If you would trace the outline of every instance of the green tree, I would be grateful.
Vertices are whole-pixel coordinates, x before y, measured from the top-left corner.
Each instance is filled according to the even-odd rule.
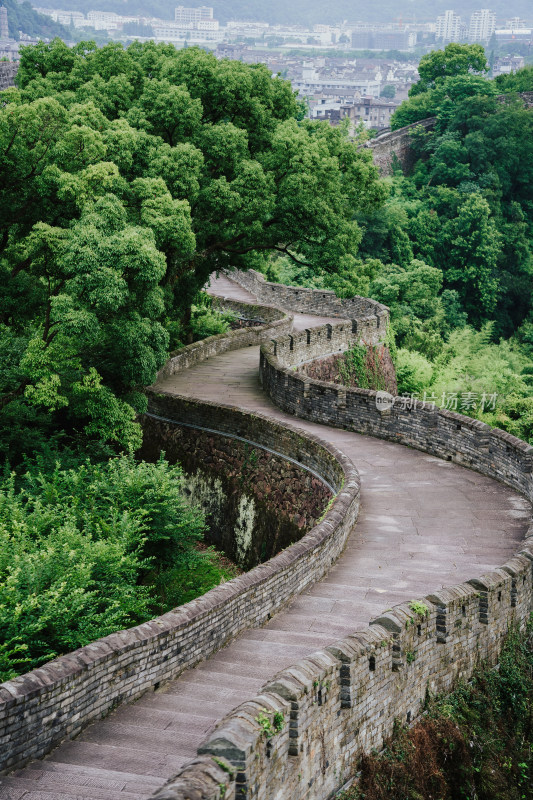
[[[413,97],[434,88],[446,78],[455,77],[472,73],[480,74],[488,71],[488,67],[484,49],[482,45],[476,44],[465,45],[456,43],[450,43],[442,50],[435,50],[423,56],[418,64],[419,81],[411,87],[409,95]]]
[[[529,92],[533,91],[533,65],[528,65],[521,69],[509,74],[497,76],[495,82],[497,89],[503,93],[518,92]]]
[[[441,264],[446,276],[447,284],[457,290],[462,304],[472,321],[477,325],[494,311],[501,290],[497,272],[497,264],[501,253],[502,243],[501,237],[491,216],[488,202],[477,193],[466,199],[459,208],[458,216],[445,224],[442,231],[442,253]]]
[[[396,87],[391,84],[387,84],[382,88],[380,95],[381,97],[386,98],[393,99],[396,94]]]
[[[0,116],[0,276],[5,290],[0,301],[0,347],[6,355],[0,377],[0,407],[12,418],[33,408],[85,427],[87,433],[133,448],[139,443],[134,414],[143,409],[142,386],[152,383],[168,352],[169,330],[177,322],[185,327],[198,292],[214,269],[255,266],[275,251],[311,268],[335,273],[344,258],[355,255],[362,234],[354,215],[379,205],[385,196],[369,151],[358,149],[344,129],[300,119],[300,105],[287,82],[271,76],[266,67],[221,60],[194,47],[178,52],[168,45],[135,43],[126,49],[116,42],[101,48],[84,42],[71,49],[56,41],[23,48],[17,89],[4,92]]]

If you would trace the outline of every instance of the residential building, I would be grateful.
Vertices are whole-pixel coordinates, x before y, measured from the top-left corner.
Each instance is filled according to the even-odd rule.
[[[175,8],[175,22],[184,23],[196,23],[202,21],[213,19],[213,8],[209,7],[187,7],[179,6]]]
[[[487,9],[481,9],[473,13],[470,18],[470,22],[468,32],[468,41],[473,43],[478,42],[488,42],[495,30],[496,24],[495,13]]]
[[[416,44],[417,35],[415,31],[401,30],[383,30],[375,29],[373,30],[352,30],[351,43],[353,49],[378,50],[394,50],[407,51],[413,49]]]
[[[329,120],[332,125],[336,125],[342,120],[348,118],[350,122],[349,132],[353,135],[358,125],[362,123],[366,129],[382,130],[389,127],[392,115],[398,106],[397,102],[369,97],[355,97],[353,101],[349,103],[324,102],[315,106],[312,110],[312,118]]]
[[[9,28],[8,23],[7,8],[1,4],[0,9],[0,40],[9,39]]]
[[[507,56],[497,58],[493,66],[492,73],[493,78],[499,75],[509,74],[518,70],[524,67],[525,61],[524,57],[515,55],[509,55]]]
[[[224,38],[224,33],[219,28],[218,21],[214,20],[200,20],[196,22],[181,23],[161,20],[153,20],[151,24],[155,40],[173,43],[182,43],[186,41],[193,43],[210,42],[221,42]]]
[[[461,16],[456,14],[453,10],[447,10],[441,15],[437,17],[435,35],[436,40],[444,43],[451,42],[459,42],[465,37],[465,31]]]
[[[504,28],[509,29],[521,29],[526,27],[526,24],[524,20],[518,17],[514,17],[506,20]]]

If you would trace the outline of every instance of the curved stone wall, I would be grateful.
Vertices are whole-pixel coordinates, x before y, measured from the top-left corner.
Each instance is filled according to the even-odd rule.
[[[153,462],[158,460],[162,450],[170,463],[179,462],[185,477],[184,490],[193,504],[200,506],[206,515],[207,529],[203,541],[219,549],[243,570],[248,570],[266,561],[304,536],[306,532],[318,522],[333,494],[328,482],[315,471],[303,468],[293,461],[248,441],[237,439],[232,435],[215,433],[212,426],[217,426],[215,413],[210,430],[167,422],[160,415],[145,415],[143,426],[144,438],[140,457]],[[334,476],[334,483],[338,485],[338,476]]]
[[[488,574],[395,607],[371,622],[369,630],[359,631],[281,672],[255,697],[229,714],[199,749],[199,758],[184,768],[177,778],[154,796],[158,800],[186,800],[192,796],[208,800],[287,798],[294,800],[329,797],[351,775],[356,755],[382,746],[384,738],[392,733],[395,718],[408,722],[420,713],[426,692],[448,692],[458,678],[468,678],[481,659],[496,664],[504,637],[512,620],[522,625],[531,614],[533,595],[533,522],[520,551],[500,568]],[[377,403],[378,393],[370,390],[346,388],[314,380],[293,370],[311,349],[315,355],[325,354],[333,339],[328,337],[328,326],[323,327],[309,344],[306,336],[284,337],[262,345],[260,372],[264,389],[277,405],[295,416],[409,445],[439,457],[459,463],[499,480],[533,500],[533,447],[500,430],[492,429],[483,423],[426,403],[413,407],[403,398],[386,397],[387,403]],[[284,718],[280,731],[274,727],[275,714]],[[265,717],[270,727],[265,735]]]
[[[266,302],[288,311],[296,311],[301,313],[356,321],[356,327],[365,332],[368,344],[376,344],[384,340],[388,326],[389,314],[388,308],[377,301],[357,296],[348,299],[338,298],[333,291],[325,290],[317,290],[268,282],[261,273],[251,270],[244,272],[237,270],[230,273],[232,279],[252,293],[262,302]]]
[[[263,324],[253,327],[242,328],[211,336],[199,341],[183,347],[171,353],[168,360],[158,373],[157,380],[170,376],[205,360],[210,357],[248,346],[258,345],[272,336],[286,334],[292,329],[293,317],[279,308],[269,305],[254,305],[243,303],[227,298],[213,297],[212,301],[214,306],[224,311],[231,311],[262,320]]]
[[[163,426],[184,422],[238,435],[297,460],[304,466],[323,476],[337,494],[322,520],[299,541],[270,560],[247,573],[213,589],[200,598],[141,625],[108,636],[74,652],[56,659],[33,671],[0,685],[0,771],[6,771],[47,753],[62,740],[73,737],[92,720],[103,717],[118,704],[131,701],[204,659],[244,629],[259,626],[308,585],[323,576],[338,557],[357,517],[359,506],[359,481],[357,472],[350,460],[331,446],[295,427],[279,424],[260,414],[252,414],[229,407],[150,392],[150,411],[164,419]]]
[[[374,163],[379,169],[382,176],[392,175],[395,160],[401,166],[404,172],[409,172],[414,165],[415,158],[411,146],[411,134],[416,128],[421,128],[427,131],[435,128],[436,118],[432,117],[411,124],[393,131],[383,131],[374,138],[365,143],[365,147],[371,149]]]

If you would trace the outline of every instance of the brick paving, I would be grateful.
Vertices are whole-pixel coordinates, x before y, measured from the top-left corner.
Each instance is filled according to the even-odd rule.
[[[516,493],[486,477],[415,450],[381,440],[300,420],[296,424],[328,440],[348,455],[359,469],[362,484],[360,517],[343,555],[325,578],[299,596],[263,628],[249,630],[205,662],[188,671],[167,686],[113,712],[107,718],[88,726],[77,739],[64,743],[44,759],[0,780],[0,800],[106,800],[147,798],[196,753],[196,748],[219,719],[258,690],[274,673],[340,637],[368,625],[369,620],[393,604],[416,598],[445,585],[459,583],[496,567],[514,553],[525,532],[530,505]],[[214,357],[159,384],[162,389],[266,413],[279,420],[295,420],[276,408],[262,393],[257,379],[259,351],[256,346]],[[255,301],[252,295],[226,278],[215,279],[210,291],[237,299]],[[324,323],[327,319],[296,314],[294,323],[297,330]]]

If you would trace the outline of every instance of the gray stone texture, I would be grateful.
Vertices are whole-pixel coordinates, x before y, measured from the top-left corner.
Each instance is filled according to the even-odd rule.
[[[15,86],[15,78],[18,71],[18,64],[11,62],[0,62],[0,91]]]
[[[261,374],[267,394],[261,393],[257,380],[258,346],[198,359],[194,366],[161,379],[149,398],[158,415],[243,435],[316,468],[339,492],[330,512],[302,540],[263,565],[175,611],[129,631],[120,632],[0,687],[5,724],[2,742],[10,745],[13,765],[47,749],[122,703],[109,719],[88,727],[76,741],[66,741],[43,763],[35,763],[0,783],[0,798],[60,799],[121,796],[181,800],[325,798],[344,781],[356,753],[378,745],[391,730],[394,716],[415,718],[426,689],[447,691],[458,676],[468,676],[480,656],[495,664],[508,622],[525,620],[532,605],[532,527],[522,541],[531,507],[517,493],[532,498],[533,447],[459,415],[430,408],[410,411],[397,407],[384,414],[375,407],[375,393],[316,382],[294,369],[310,350],[320,357],[337,337],[359,334],[317,296],[317,312],[329,318],[313,317],[313,301],[306,299],[303,313],[295,314],[292,351],[285,330],[274,331],[262,345]],[[210,289],[246,302],[246,291],[223,279]],[[182,673],[165,691],[147,692],[134,706],[126,703]],[[278,307],[295,300],[269,288]],[[411,606],[417,596],[429,611],[420,616]],[[360,486],[353,460],[360,466],[362,507],[357,526]],[[284,717],[280,732],[274,727],[274,714]],[[291,415],[302,418],[297,429],[289,421]],[[194,669],[181,671],[216,653]],[[221,648],[241,630],[238,640]]]

